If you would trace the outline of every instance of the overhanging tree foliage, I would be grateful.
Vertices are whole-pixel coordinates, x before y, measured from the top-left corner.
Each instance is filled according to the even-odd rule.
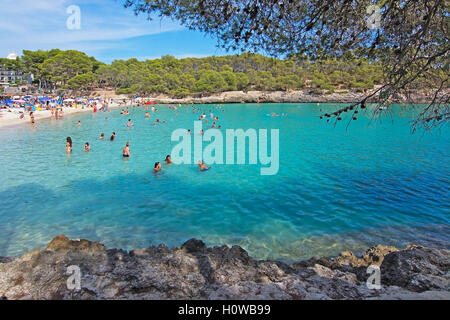
[[[262,51],[275,56],[285,55],[301,57],[306,55],[312,59],[320,59],[332,57],[340,57],[350,51],[358,57],[366,57],[372,61],[377,61],[383,68],[383,85],[369,94],[361,101],[353,106],[344,108],[326,117],[341,119],[341,114],[347,112],[355,113],[375,97],[381,106],[388,106],[391,99],[401,94],[410,96],[411,91],[419,88],[432,90],[431,102],[423,109],[413,126],[422,125],[427,129],[444,124],[450,119],[449,100],[449,3],[445,0],[410,1],[392,0],[373,1],[366,0],[230,0],[123,0],[125,7],[131,7],[136,14],[145,13],[150,18],[155,15],[176,19],[189,28],[202,31],[216,36],[219,44],[222,48]],[[385,108],[376,108],[375,114],[382,113]]]

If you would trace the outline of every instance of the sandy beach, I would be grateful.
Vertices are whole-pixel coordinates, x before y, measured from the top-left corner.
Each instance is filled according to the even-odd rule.
[[[19,118],[21,113],[18,111],[21,109],[8,109],[12,111],[11,112],[6,109],[0,111],[0,128],[17,125],[24,124],[30,124],[30,117],[29,112],[25,112],[25,116],[21,119]],[[73,115],[75,114],[89,112],[93,112],[93,109],[88,107],[84,108],[74,107],[63,107],[63,116]],[[35,110],[34,113],[35,121],[37,122],[42,119],[51,118],[51,110]],[[120,105],[116,103],[108,105],[111,108],[119,107]]]

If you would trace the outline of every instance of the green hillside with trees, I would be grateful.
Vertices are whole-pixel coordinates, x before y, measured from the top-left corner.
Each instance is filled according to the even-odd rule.
[[[319,93],[332,93],[336,90],[352,90],[363,91],[382,83],[382,71],[380,66],[363,58],[357,58],[350,52],[338,59],[334,58],[311,61],[304,57],[281,60],[264,56],[259,54],[245,53],[238,55],[216,56],[200,58],[186,58],[180,59],[167,55],[157,59],[141,61],[134,58],[126,60],[116,60],[109,64],[102,63],[82,52],[71,50],[63,51],[55,49],[48,51],[23,51],[22,57],[16,61],[4,59],[0,62],[34,75],[36,83],[40,81],[42,87],[48,89],[67,89],[86,91],[96,88],[114,89],[119,94],[155,94],[162,93],[180,97],[192,94],[213,93],[238,90],[263,90],[267,91],[282,90],[297,90],[308,88]]]

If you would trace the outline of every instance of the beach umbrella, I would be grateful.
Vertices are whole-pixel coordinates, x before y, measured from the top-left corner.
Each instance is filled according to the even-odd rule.
[[[30,104],[26,104],[25,107],[27,109],[29,110],[27,111],[36,111],[36,109],[34,105]]]

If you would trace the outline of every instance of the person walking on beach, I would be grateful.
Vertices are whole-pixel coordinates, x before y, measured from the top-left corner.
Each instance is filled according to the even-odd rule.
[[[66,153],[71,153],[72,151],[72,141],[71,137],[67,137],[66,140]]]
[[[128,141],[123,149],[123,157],[129,157],[131,156],[129,147],[129,143]]]

